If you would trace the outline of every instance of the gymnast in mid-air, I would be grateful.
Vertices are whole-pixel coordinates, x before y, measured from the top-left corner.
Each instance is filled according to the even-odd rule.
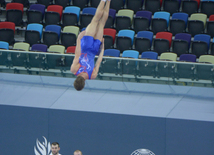
[[[91,22],[87,27],[85,31],[83,31],[78,35],[76,48],[75,53],[75,57],[71,66],[71,72],[75,74],[77,77],[75,81],[74,80],[74,85],[75,89],[79,91],[83,89],[85,85],[85,80],[88,79],[95,79],[97,76],[99,70],[100,64],[102,60],[104,52],[104,42],[103,35],[104,27],[109,15],[110,1],[112,0],[101,0],[98,6],[95,14]],[[94,59],[96,54],[100,54],[99,55],[95,65],[94,63]]]

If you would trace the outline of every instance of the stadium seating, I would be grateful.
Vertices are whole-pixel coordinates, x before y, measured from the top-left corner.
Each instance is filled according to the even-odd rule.
[[[181,5],[182,3],[181,9],[182,7],[182,12],[184,12],[188,14],[189,16],[194,13],[197,13],[198,11],[198,2],[194,0],[182,0],[182,1]]]
[[[31,46],[34,44],[40,43],[41,42],[43,27],[43,25],[39,24],[28,24],[27,29],[25,32],[25,42],[29,43]]]
[[[105,28],[104,31],[104,36],[103,36],[105,40],[104,41],[105,47],[103,48],[108,49],[115,47],[114,46],[114,45],[116,34],[116,30],[114,29],[109,28]]]
[[[118,13],[119,10],[124,9],[124,4],[125,4],[124,0],[115,0],[117,1],[113,0],[112,0],[110,4],[110,8],[116,10]]]
[[[154,40],[154,51],[158,53],[160,55],[164,52],[169,52],[171,45],[172,37],[172,33],[168,32],[159,32],[156,34],[156,38]]]
[[[15,24],[12,22],[0,22],[0,41],[4,41],[9,43],[11,45],[15,43],[14,34],[15,36]]]
[[[47,7],[52,4],[54,3],[52,1],[54,0],[37,0],[37,3],[40,4],[45,5]]]
[[[201,1],[201,6],[200,10],[201,8],[201,13],[203,13],[207,15],[208,17],[213,14],[214,14],[214,8],[213,10],[214,6],[214,1],[210,0],[205,0]]]
[[[52,45],[48,48],[48,52],[54,52],[62,54],[66,53],[65,52],[65,47],[61,45]]]
[[[89,26],[88,25],[91,21],[96,12],[96,8],[88,7],[90,8],[84,8],[82,11],[82,15],[81,13],[80,18],[81,28],[85,27]]]
[[[0,49],[4,49],[8,50],[9,48],[9,43],[8,42],[0,41]]]
[[[160,11],[161,7],[161,1],[159,0],[145,0],[145,10],[151,11],[153,14],[156,12]]]
[[[43,19],[45,11],[45,5],[39,4],[32,4],[27,12],[27,20],[28,24],[33,23],[38,23],[42,24],[43,23]]]
[[[173,15],[172,13],[172,17],[170,21],[170,22],[169,26],[170,24],[170,32],[174,35],[176,35],[178,33],[183,33],[187,30],[186,29],[188,21],[188,14],[184,13],[174,13]]]
[[[119,10],[116,17],[115,22],[117,32],[123,29],[130,29],[132,24],[134,12],[133,10],[125,9],[121,9],[123,10]]]
[[[75,6],[69,6],[65,8],[63,13],[62,16],[62,25],[65,26],[72,26],[70,25],[76,26],[78,25],[80,13],[80,8]]]
[[[117,49],[119,49],[121,52],[122,54],[123,51],[132,49],[132,47],[134,39],[135,32],[132,30],[120,30],[118,33],[118,35],[116,39],[116,43]]]
[[[127,0],[126,5],[127,5],[127,9],[133,10],[135,14],[137,11],[141,11],[142,9],[142,5],[143,7],[144,0]]]
[[[104,51],[104,55],[102,56],[108,56],[115,57],[119,57],[120,55],[120,51],[116,49],[107,49]]]
[[[172,51],[178,55],[179,57],[182,54],[188,54],[189,52],[190,45],[191,41],[191,35],[186,33],[179,33],[175,35],[175,39],[173,41],[172,47]]]
[[[162,11],[160,12],[155,12],[153,17],[152,20],[151,27],[153,28],[151,28],[154,34],[156,34],[158,32],[168,31],[167,30],[169,24],[170,14],[171,13]]]
[[[63,32],[61,34],[61,44],[66,48],[70,46],[75,46],[76,44],[76,40],[79,33],[79,27],[73,26],[66,26],[65,28],[64,26]]]
[[[59,5],[63,7],[64,8],[69,5],[70,5],[70,0],[53,0],[55,1],[55,5]]]
[[[198,34],[204,33],[205,26],[206,24],[207,16],[206,14],[198,13],[194,13],[196,14],[191,14],[190,18],[188,22],[188,31],[192,36],[196,36],[194,35]]]
[[[136,14],[136,15],[133,20],[133,26],[136,33],[140,31],[141,31],[149,30],[152,14],[152,12],[148,11],[138,11]]]
[[[23,8],[24,8],[23,4],[19,3],[8,3],[6,6],[6,21],[15,23],[16,26],[22,26],[23,24],[23,19],[22,21],[23,15]]]
[[[47,52],[48,46],[44,44],[33,44],[31,48],[31,51],[46,52]]]
[[[47,11],[45,13],[45,25],[54,25],[52,24],[59,25],[60,23],[62,14],[63,8],[62,6],[58,5],[50,5],[47,7]]]
[[[48,25],[45,27],[45,31],[43,33],[43,43],[47,45],[49,47],[50,45],[54,45],[58,44],[61,32],[61,27],[57,25]]]
[[[76,46],[69,46],[66,51],[67,54],[71,54],[69,53],[74,54],[75,52]]]
[[[179,12],[180,6],[180,4],[181,0],[164,0],[163,3],[163,10],[170,13],[172,15],[174,13]]]
[[[139,31],[137,34],[137,36],[135,40],[135,50],[139,51],[140,54],[145,51],[147,51],[151,50],[152,43],[153,39],[153,32],[149,31]]]
[[[80,0],[82,1],[78,0],[72,0],[74,6],[76,6],[82,9],[80,10],[83,10],[86,6],[87,8],[88,4],[89,0]]]
[[[209,35],[203,34],[199,34],[194,36],[194,42],[193,40],[191,48],[192,50],[192,54],[195,54],[198,58],[202,55],[208,54],[208,52],[210,44],[211,37]]]

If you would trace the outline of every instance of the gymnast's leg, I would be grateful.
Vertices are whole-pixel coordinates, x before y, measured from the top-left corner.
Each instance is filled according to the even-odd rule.
[[[95,37],[95,35],[97,31],[97,26],[99,22],[99,21],[103,15],[104,12],[105,0],[101,0],[98,6],[95,14],[94,17],[93,17],[91,22],[87,27],[85,31],[86,31],[85,36],[90,36]]]

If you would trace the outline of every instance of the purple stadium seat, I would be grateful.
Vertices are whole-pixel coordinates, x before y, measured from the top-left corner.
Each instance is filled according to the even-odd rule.
[[[184,54],[180,55],[179,61],[183,61],[192,62],[196,62],[196,55],[192,54]]]
[[[32,44],[31,51],[36,51],[47,52],[48,46],[44,44],[34,44],[33,46]]]
[[[190,45],[191,41],[191,35],[186,33],[179,33],[175,35],[175,38],[172,45],[172,51],[178,55],[179,57],[182,54],[188,54],[189,52]]]

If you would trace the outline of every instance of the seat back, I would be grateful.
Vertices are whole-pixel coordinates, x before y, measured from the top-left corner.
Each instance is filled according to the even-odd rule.
[[[59,5],[49,5],[47,8],[47,12],[55,12],[59,13],[60,17],[61,17],[63,9],[63,7]]]
[[[171,46],[172,37],[172,33],[168,32],[158,32],[156,35],[156,39],[165,39],[169,41],[169,46]]]
[[[75,6],[69,6],[64,9],[64,13],[73,13],[77,15],[77,19],[79,19],[76,21],[79,21],[80,10],[81,10],[79,7]]]
[[[66,53],[73,53],[74,55],[76,47],[77,46],[69,46],[66,51]]]
[[[139,52],[134,50],[125,50],[124,52],[123,50],[122,57],[126,57],[138,59],[139,55]]]
[[[14,44],[13,49],[19,49],[20,50],[29,51],[30,45],[30,44],[22,42],[18,42]]]
[[[65,47],[61,45],[51,45],[48,50],[48,52],[59,52],[60,54],[64,54],[65,52]]]
[[[34,44],[33,46],[32,44],[31,51],[36,51],[47,52],[48,46],[44,44]]]
[[[9,43],[4,41],[0,41],[0,49],[7,49],[8,51],[9,47]]]
[[[36,10],[42,12],[43,16],[45,12],[45,5],[39,4],[33,4],[31,5],[30,6],[29,10]]]
[[[27,30],[34,30],[39,32],[40,34],[40,38],[42,36],[43,26],[42,24],[28,24],[27,26]]]
[[[29,0],[13,0],[10,2],[16,3],[20,3],[24,5],[24,7],[28,7],[29,5]]]
[[[113,21],[115,18],[116,14],[116,10],[114,9],[109,9],[109,16],[113,17]]]
[[[175,41],[176,39],[179,40],[184,40],[188,42],[189,43],[189,47],[190,47],[191,39],[191,35],[186,33],[179,33],[175,35]]]
[[[209,50],[209,48],[211,37],[210,35],[202,34],[198,34],[194,36],[194,41],[202,41],[207,43],[208,48]]]
[[[105,28],[104,31],[104,35],[107,35],[112,36],[113,40],[114,43],[116,35],[116,30],[114,29],[109,28]]]
[[[152,17],[152,12],[148,11],[140,11],[136,12],[136,17],[140,17],[147,18],[150,22]]]
[[[14,32],[15,34],[15,24],[12,22],[0,22],[0,29],[6,28],[7,29],[12,29]]]
[[[118,36],[123,36],[131,38],[132,42],[132,44],[133,44],[135,32],[132,30],[121,30],[118,32]]]
[[[199,58],[199,62],[205,62],[214,64],[214,56],[210,55],[201,55]]]
[[[95,15],[96,11],[96,8],[92,7],[86,7],[88,8],[84,8],[82,11],[82,14],[88,14]]]
[[[76,36],[77,37],[79,33],[79,27],[75,26],[66,26],[63,28],[63,32],[66,33],[74,33]]]
[[[158,56],[158,53],[150,51],[146,51],[142,53],[141,56],[142,59],[150,59],[157,60]]]
[[[204,23],[204,27],[206,25],[207,15],[202,13],[195,13],[191,15],[189,20],[195,20],[202,21]]]
[[[102,56],[109,56],[116,57],[120,57],[120,51],[116,49],[107,49],[104,51],[104,55]]]
[[[121,9],[123,10],[119,10],[117,16],[125,16],[130,18],[131,19],[131,23],[132,23],[134,14],[134,11],[133,10],[125,9]]]
[[[181,61],[194,62],[196,62],[196,57],[197,59],[196,55],[192,54],[182,54],[181,56],[180,54],[179,61]]]
[[[172,19],[177,19],[185,21],[186,26],[188,22],[188,14],[186,13],[173,13],[172,15]]]
[[[59,35],[57,36],[60,37],[61,30],[61,26],[55,25],[48,25],[45,27],[45,31],[48,31],[55,32]]]
[[[176,61],[177,59],[177,54],[168,52],[164,52],[166,53],[162,53],[160,56],[160,60],[167,60]]]
[[[154,20],[154,18],[158,18],[165,19],[167,21],[167,25],[168,27],[170,17],[170,13],[169,12],[161,11],[159,12],[155,12],[153,18]]]
[[[150,45],[152,45],[153,37],[153,32],[149,31],[139,31],[137,34],[137,38],[148,38],[150,41]]]
[[[22,11],[23,14],[24,5],[23,7],[23,4],[19,3],[18,3],[8,3],[6,6],[6,10],[18,10]]]
[[[214,21],[214,15],[210,15],[209,20],[210,21]]]

